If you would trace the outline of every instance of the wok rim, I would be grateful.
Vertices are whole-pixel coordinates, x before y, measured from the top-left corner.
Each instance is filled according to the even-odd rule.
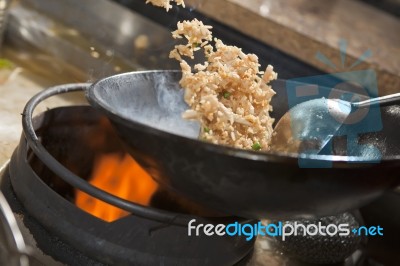
[[[224,145],[215,144],[197,139],[181,136],[164,131],[136,121],[117,112],[119,110],[112,110],[109,105],[96,95],[96,91],[105,87],[100,85],[101,83],[127,76],[156,73],[181,73],[181,70],[144,70],[140,71],[132,71],[114,75],[100,79],[89,86],[85,92],[86,97],[90,105],[103,112],[112,120],[127,127],[135,129],[151,135],[159,136],[165,139],[172,138],[180,142],[199,146],[206,151],[221,155],[226,155],[247,160],[269,162],[284,162],[288,163],[292,161],[297,161],[300,159],[335,163],[332,168],[356,168],[369,167],[385,163],[399,163],[400,159],[400,155],[395,155],[383,157],[378,163],[365,160],[360,160],[361,156],[320,155],[310,154],[300,154],[300,156],[296,153],[275,152],[265,151],[256,151],[236,148]]]

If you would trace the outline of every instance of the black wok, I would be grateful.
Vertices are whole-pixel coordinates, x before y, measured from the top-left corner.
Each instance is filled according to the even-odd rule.
[[[400,136],[400,106],[394,106],[381,108],[383,130],[379,132],[362,134],[359,141],[364,144],[373,144],[381,150],[382,158],[379,163],[366,160],[362,157],[343,156],[346,146],[342,138],[333,141],[335,156],[301,154],[303,162],[331,163],[331,168],[300,168],[298,155],[292,154],[256,152],[215,145],[198,140],[199,125],[181,118],[181,114],[187,107],[183,100],[183,93],[178,84],[182,73],[175,71],[148,71],[128,73],[106,78],[92,85],[87,92],[87,97],[92,106],[105,112],[112,122],[127,146],[131,154],[159,183],[184,195],[202,204],[226,213],[251,218],[263,218],[282,219],[331,215],[357,208],[379,197],[384,191],[392,188],[400,183]],[[272,102],[274,109],[272,115],[277,121],[288,109],[285,81],[278,81],[273,84],[273,88],[277,93]]]

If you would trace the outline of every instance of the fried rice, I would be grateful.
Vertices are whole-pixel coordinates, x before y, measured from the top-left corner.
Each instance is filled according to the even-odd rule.
[[[183,113],[184,118],[200,121],[202,128],[200,136],[203,140],[217,144],[233,146],[238,148],[258,150],[268,150],[273,130],[272,125],[274,120],[269,116],[272,109],[270,102],[275,93],[268,83],[278,77],[272,66],[268,65],[265,71],[261,71],[257,56],[253,54],[245,54],[239,47],[226,45],[220,40],[212,37],[211,26],[205,25],[199,20],[195,19],[191,21],[178,22],[177,30],[172,33],[173,38],[182,40],[184,44],[177,44],[170,53],[170,57],[179,61],[183,74],[180,84],[185,90],[184,98],[190,109]],[[183,57],[195,59],[201,49],[206,59],[204,63],[191,66]]]
[[[146,0],[146,4],[149,3],[153,4],[152,5],[165,8],[167,12],[168,11],[172,8],[171,2],[175,2],[177,5],[181,5],[181,6],[185,7],[184,1],[182,0]]]

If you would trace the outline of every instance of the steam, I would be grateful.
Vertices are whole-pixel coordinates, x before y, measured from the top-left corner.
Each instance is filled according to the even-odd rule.
[[[155,87],[157,102],[160,112],[158,114],[159,120],[157,125],[153,125],[158,129],[165,130],[171,133],[187,137],[197,138],[199,133],[200,127],[199,123],[187,120],[182,118],[182,113],[190,107],[184,102],[184,91],[176,80],[172,80],[170,76],[165,75],[161,75]],[[153,115],[157,117],[157,114]]]
[[[184,102],[184,90],[179,86],[178,77],[167,72],[162,72],[149,75],[144,75],[139,78],[137,76],[132,80],[128,82],[122,81],[112,89],[103,90],[108,95],[104,98],[108,99],[107,105],[118,114],[128,119],[151,127],[162,131],[189,138],[198,138],[200,127],[199,123],[187,120],[182,118],[182,113],[190,107]]]

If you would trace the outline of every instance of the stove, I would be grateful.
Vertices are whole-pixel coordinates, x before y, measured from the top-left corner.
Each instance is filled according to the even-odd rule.
[[[205,208],[157,185],[153,190],[148,202],[139,204],[119,197],[93,185],[93,172],[97,159],[112,154],[116,154],[123,159],[127,153],[106,117],[89,106],[71,106],[51,109],[33,118],[32,123],[39,141],[44,150],[31,146],[27,140],[30,135],[26,130],[10,161],[2,170],[1,190],[13,213],[12,217],[17,223],[17,232],[10,235],[20,234],[20,247],[1,246],[3,261],[7,259],[7,265],[294,265],[310,265],[303,260],[310,262],[317,257],[308,255],[308,245],[297,245],[295,257],[293,248],[284,248],[272,238],[260,237],[256,240],[246,241],[245,236],[188,236],[188,222],[192,219],[206,223],[257,223],[258,221],[231,216]],[[395,192],[389,192],[380,199],[360,210],[355,210],[359,224],[383,226],[385,232],[384,237],[365,239],[351,249],[346,259],[334,265],[395,265],[400,258],[398,252],[399,244],[396,238],[400,233],[400,195]],[[110,220],[89,210],[78,203],[78,195],[83,195],[85,200],[90,202],[97,201],[113,206],[124,214]],[[58,94],[82,89],[88,84],[74,84],[56,87],[43,92],[36,98],[39,102],[47,98]],[[337,246],[327,245],[328,249],[321,249],[316,256],[329,257],[344,243],[338,242]],[[327,239],[321,239],[321,246],[326,246]]]
[[[187,234],[187,223],[192,219],[217,223],[228,223],[234,221],[244,222],[247,220],[221,215],[207,210],[160,188],[153,195],[147,207],[117,197],[91,185],[87,180],[90,175],[95,159],[110,154],[125,154],[123,147],[106,119],[88,106],[66,107],[49,110],[43,115],[35,118],[33,122],[39,138],[49,155],[62,165],[57,172],[65,175],[61,178],[52,172],[45,161],[32,151],[23,136],[8,165],[4,171],[2,182],[2,189],[13,210],[33,236],[38,248],[56,261],[69,265],[155,265],[159,264],[172,265],[231,265],[236,264],[250,253],[253,248],[254,241],[248,241],[242,236],[232,238],[199,236],[191,238]],[[100,199],[130,214],[110,222],[103,220],[84,211],[77,207],[79,188],[92,196],[89,200]],[[66,175],[70,177],[70,183],[64,181]]]

